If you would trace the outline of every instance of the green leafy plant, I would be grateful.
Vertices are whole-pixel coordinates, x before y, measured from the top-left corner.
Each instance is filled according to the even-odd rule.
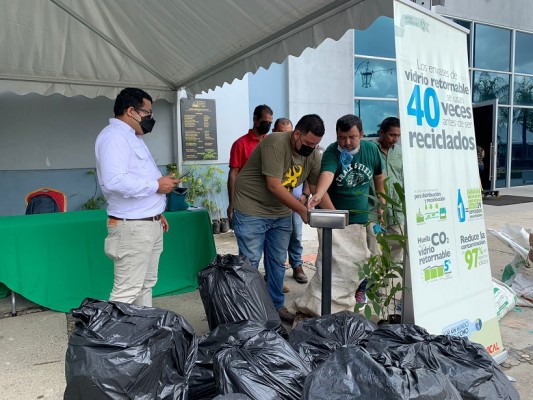
[[[178,167],[176,163],[170,163],[166,165],[167,173],[169,176],[173,177],[177,177],[178,175]]]
[[[86,172],[86,174],[91,175],[94,177],[95,185],[95,189],[92,197],[87,200],[82,206],[82,210],[96,210],[100,209],[102,205],[104,205],[106,201],[105,200],[102,196],[97,196],[98,185],[96,173],[96,169],[91,169]]]
[[[82,205],[82,210],[96,210],[101,208],[101,206],[105,204],[105,200],[103,197],[99,196],[95,198],[92,197],[88,200]]]
[[[393,259],[391,252],[393,244],[399,244],[407,255],[407,237],[402,229],[401,234],[390,234],[383,230],[377,234],[376,239],[381,249],[381,253],[371,256],[364,264],[359,264],[359,279],[369,278],[366,292],[367,302],[364,306],[364,315],[367,319],[371,319],[373,313],[382,320],[390,322],[392,316],[395,312],[397,302],[403,291],[407,289],[403,285],[403,263]],[[399,183],[394,183],[395,197],[387,192],[387,185],[385,185],[385,193],[377,193],[386,200],[386,204],[376,201],[383,210],[383,215],[396,215],[401,212],[405,216],[405,196],[403,188]],[[391,223],[402,226],[398,220]],[[363,304],[359,304],[355,307],[363,306]]]
[[[209,212],[212,219],[220,219],[221,213],[219,202],[219,196],[225,185],[223,178],[224,171],[215,165],[188,165],[185,172],[190,173],[182,179],[184,186],[188,188],[186,201],[190,204],[199,205],[205,207]]]

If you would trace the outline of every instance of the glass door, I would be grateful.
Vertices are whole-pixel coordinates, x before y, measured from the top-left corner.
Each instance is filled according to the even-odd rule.
[[[495,99],[473,104],[473,116],[476,141],[478,148],[478,153],[481,157],[478,154],[478,160],[481,185],[484,190],[493,191],[498,187],[505,186],[505,171],[501,174],[502,170],[497,167],[505,167],[505,160],[498,160],[498,131],[497,127],[498,117],[498,100]],[[497,185],[498,173],[503,176],[502,181],[503,185]]]

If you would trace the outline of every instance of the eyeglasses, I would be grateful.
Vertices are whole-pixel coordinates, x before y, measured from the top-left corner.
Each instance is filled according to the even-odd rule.
[[[153,117],[154,114],[152,110],[149,111],[141,108],[136,108],[138,109],[134,109],[138,112],[141,111],[145,113],[147,116],[152,117]]]

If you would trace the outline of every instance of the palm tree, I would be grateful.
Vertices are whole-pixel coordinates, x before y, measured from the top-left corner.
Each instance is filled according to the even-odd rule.
[[[487,72],[483,72],[479,75],[479,79],[473,84],[473,101],[478,102],[490,100],[497,98],[500,103],[508,104],[509,100],[509,83],[505,81],[505,79],[499,76],[494,76]]]
[[[519,123],[522,127],[522,145],[521,160],[527,160],[528,155],[527,132],[529,131],[533,131],[533,119],[529,116],[533,114],[531,109],[525,108],[516,108],[516,115],[513,115],[513,122]],[[516,84],[515,91],[515,105],[529,105],[533,104],[533,82],[525,77],[522,77],[521,81]]]

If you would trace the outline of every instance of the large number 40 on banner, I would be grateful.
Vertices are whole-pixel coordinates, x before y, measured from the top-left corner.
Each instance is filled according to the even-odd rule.
[[[433,87],[429,87],[421,89],[420,85],[416,84],[413,88],[411,96],[407,105],[407,114],[416,118],[416,125],[421,126],[424,119],[428,126],[434,128],[438,126],[440,119],[440,111],[438,97],[437,93]],[[423,96],[421,96],[421,90],[423,90]]]

